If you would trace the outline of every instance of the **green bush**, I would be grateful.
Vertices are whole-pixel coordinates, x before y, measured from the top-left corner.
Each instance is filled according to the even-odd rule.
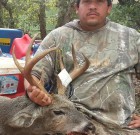
[[[112,21],[128,26],[136,29],[140,32],[140,1],[136,1],[132,3],[128,3],[130,2],[123,4],[125,5],[121,5],[119,4],[113,5],[113,8],[111,13],[109,17]]]

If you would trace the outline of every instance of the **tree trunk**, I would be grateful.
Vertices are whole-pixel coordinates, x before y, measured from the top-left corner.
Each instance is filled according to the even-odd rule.
[[[8,11],[10,19],[9,20],[9,28],[14,28],[15,24],[14,26],[14,21],[12,9],[10,5],[8,4],[8,0],[0,0],[1,5]]]
[[[4,27],[3,18],[3,13],[1,10],[0,15],[0,28],[3,28]],[[2,10],[2,5],[0,1],[0,9]]]
[[[41,39],[43,39],[46,35],[47,34],[46,29],[46,20],[45,7],[46,9],[45,4],[45,0],[42,0],[40,1],[39,12],[38,16],[39,18],[40,29],[41,35]]]
[[[73,18],[73,16],[75,13],[74,5],[75,1],[73,0],[69,0],[65,1],[63,0],[59,0],[58,5],[59,8],[58,19],[56,27],[59,27],[72,20]]]

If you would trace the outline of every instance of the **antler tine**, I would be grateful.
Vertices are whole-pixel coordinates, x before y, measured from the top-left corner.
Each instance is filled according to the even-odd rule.
[[[25,66],[31,58],[30,54],[31,54],[32,47],[35,40],[39,33],[35,34],[35,35],[32,39],[27,49],[25,60],[26,64],[25,62]]]
[[[65,95],[66,88],[62,83],[62,82],[58,76],[59,75],[56,75],[57,79],[56,83],[57,81],[57,85],[58,93],[60,95]],[[59,49],[58,51],[59,57],[59,63],[61,71],[64,69],[65,69],[63,62],[62,54],[62,50]]]
[[[87,56],[86,58],[84,54],[83,54],[85,61],[83,65],[84,66],[79,67],[78,63],[77,63],[75,51],[73,44],[72,46],[72,53],[74,64],[74,68],[70,74],[70,75],[72,79],[73,80],[79,76],[86,71],[89,66],[90,63],[88,59],[87,60]]]
[[[61,50],[59,48],[59,59],[60,69],[63,70],[65,68],[63,63],[62,54]]]
[[[46,50],[35,56],[31,59],[29,55],[30,55],[31,47],[33,46],[31,46],[35,39],[37,35],[35,35],[32,41],[32,43],[30,43],[27,54],[26,55],[26,62],[25,67],[21,67],[21,66],[17,60],[16,55],[15,57],[14,48],[12,53],[14,61],[16,65],[24,77],[31,85],[35,85],[37,87],[41,90],[45,92],[45,93],[49,95],[45,89],[42,83],[38,83],[38,81],[33,78],[31,74],[32,69],[35,64],[49,53],[58,49],[58,45],[57,47],[50,48],[47,50]]]

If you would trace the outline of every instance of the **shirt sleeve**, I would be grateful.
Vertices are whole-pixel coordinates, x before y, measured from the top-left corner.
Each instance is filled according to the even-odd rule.
[[[47,54],[44,58],[37,62],[33,68],[32,73],[32,75],[36,76],[38,79],[43,78],[44,84],[48,83],[52,77],[55,69],[55,61],[56,53],[54,52],[50,52],[52,53]],[[47,35],[41,43],[34,57],[38,55],[40,53],[49,48],[55,47],[56,46],[55,39],[56,38],[54,38],[52,33],[51,33]]]

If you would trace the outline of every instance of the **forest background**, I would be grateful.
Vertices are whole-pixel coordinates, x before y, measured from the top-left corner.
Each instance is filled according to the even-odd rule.
[[[23,30],[24,33],[29,33],[32,37],[34,33],[40,32],[40,39],[42,39],[52,30],[76,18],[74,6],[74,0],[0,0],[0,28],[15,28]],[[111,20],[130,27],[134,28],[140,32],[140,0],[114,0],[113,8],[111,13],[109,17]]]

